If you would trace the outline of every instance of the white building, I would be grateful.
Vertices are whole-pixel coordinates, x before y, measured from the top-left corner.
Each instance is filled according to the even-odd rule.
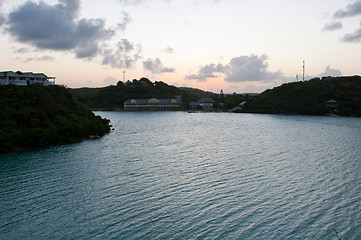
[[[27,72],[21,73],[23,72],[3,71],[5,72],[0,72],[0,85],[4,85],[13,84],[21,86],[26,86],[32,84],[37,84],[37,83],[45,85],[54,85],[55,83],[55,77],[49,77],[47,76],[43,73],[37,73]]]
[[[124,110],[133,111],[155,111],[176,110],[180,108],[181,108],[182,101],[181,101],[178,96],[178,99],[158,99],[154,98],[148,99],[128,99],[128,100],[124,102]]]

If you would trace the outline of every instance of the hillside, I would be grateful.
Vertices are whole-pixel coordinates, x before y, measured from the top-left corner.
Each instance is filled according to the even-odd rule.
[[[101,109],[105,110],[122,109],[124,101],[134,98],[135,99],[146,99],[150,98],[167,99],[173,98],[177,95],[182,95],[182,100],[183,108],[187,109],[189,101],[197,101],[200,95],[209,97],[211,96],[215,96],[216,94],[199,90],[195,92],[195,90],[189,88],[188,91],[186,88],[182,89],[165,83],[160,81],[151,82],[148,78],[142,78],[138,80],[134,79],[130,84],[126,85],[120,82],[115,86],[110,86],[99,88],[86,88],[72,89],[71,91],[75,98],[89,107],[93,109]]]
[[[202,98],[212,98],[215,102],[216,107],[220,102],[224,103],[224,109],[229,109],[239,105],[239,103],[250,98],[246,95],[236,94],[225,94],[223,95],[205,91],[199,89],[184,87],[178,88],[160,81],[151,82],[148,78],[142,78],[138,80],[134,79],[131,85],[120,82],[115,86],[110,86],[99,88],[85,88],[71,89],[73,96],[78,100],[92,109],[113,110],[123,109],[123,102],[129,99],[149,99],[147,98],[170,99],[178,95],[182,96],[182,109],[188,109],[189,102],[195,102]]]
[[[127,86],[120,82],[115,86],[109,86],[101,88],[86,88],[72,89],[71,91],[75,98],[79,101],[85,104],[93,109],[102,109],[106,110],[119,109],[123,108],[123,102],[131,98],[139,98],[143,99],[150,98],[173,98],[177,95],[181,95],[181,91],[177,88],[173,86],[170,86],[165,83],[161,82],[157,82],[153,83],[144,77],[139,80],[133,80],[132,84],[131,86]]]
[[[361,116],[361,76],[354,76],[352,77],[325,77],[321,79],[317,78],[302,82],[296,82],[284,84],[278,87],[268,90],[253,98],[246,104],[242,112],[257,113],[269,113],[276,114],[280,113],[291,114],[320,115],[328,114],[329,110],[326,106],[325,102],[332,99],[336,101],[338,105],[337,114],[344,116]]]
[[[220,108],[218,103],[223,103],[223,110],[228,110],[238,106],[242,101],[247,101],[243,109],[236,111],[251,113],[290,114],[319,115],[332,114],[336,114],[344,116],[361,116],[361,76],[355,76],[351,77],[325,77],[321,79],[317,78],[302,82],[287,83],[275,88],[267,90],[258,95],[252,94],[218,94],[197,89],[184,87],[180,88],[175,87],[162,82],[152,82],[146,78],[135,80],[130,85],[126,85],[120,82],[115,86],[111,86],[100,88],[90,88],[70,89],[76,99],[93,109],[111,110],[123,108],[123,104],[127,99],[158,98],[173,98],[177,95],[181,95],[182,99],[183,109],[187,109],[189,102],[198,101],[200,98],[209,97],[215,101],[214,106]],[[337,112],[331,112],[326,106],[326,101],[333,100],[337,102]]]
[[[61,86],[51,86],[33,85],[25,87],[21,87],[13,85],[0,86],[0,153],[22,150],[76,142],[86,138],[92,135],[97,136],[101,136],[110,131],[109,120],[103,119],[99,116],[95,116],[94,113],[74,99],[69,90]]]

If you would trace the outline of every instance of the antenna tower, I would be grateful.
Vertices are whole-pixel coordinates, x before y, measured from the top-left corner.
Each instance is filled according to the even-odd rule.
[[[125,84],[125,71],[123,71],[123,81]]]
[[[305,81],[305,60],[303,60],[303,81]]]

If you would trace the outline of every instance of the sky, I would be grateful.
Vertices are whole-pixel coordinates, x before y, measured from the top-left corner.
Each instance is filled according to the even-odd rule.
[[[85,87],[101,87],[115,84],[123,79],[130,80],[146,77],[153,81],[161,81],[180,87],[192,87],[218,93],[222,90],[226,93],[246,93],[261,92],[285,83],[303,80],[303,61],[305,61],[305,79],[326,76],[345,76],[360,75],[361,67],[361,0],[170,0],[11,0],[0,0],[0,71],[42,72],[49,76],[56,77],[56,82],[72,88]]]

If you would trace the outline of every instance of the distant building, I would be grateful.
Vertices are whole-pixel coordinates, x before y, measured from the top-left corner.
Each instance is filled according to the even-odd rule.
[[[199,106],[198,102],[190,102],[189,104],[189,108],[193,110],[198,108]]]
[[[338,110],[339,104],[338,102],[333,99],[331,99],[327,101],[326,100],[325,104],[327,108],[329,113],[331,113],[336,114]]]
[[[150,99],[128,99],[128,100],[124,102],[124,110],[131,111],[154,111],[171,110],[175,110],[181,108],[181,104],[182,104],[181,100],[177,99],[160,99],[152,98]]]
[[[213,109],[213,105],[215,101],[213,99],[209,98],[200,98],[202,99],[198,100],[199,107],[200,105],[203,109],[204,110],[211,110]]]
[[[41,73],[23,72],[25,73],[9,71],[3,71],[5,72],[0,72],[0,85],[4,85],[13,84],[21,86],[25,86],[33,84],[54,85],[55,83],[55,77],[49,77],[44,74],[45,73]]]

